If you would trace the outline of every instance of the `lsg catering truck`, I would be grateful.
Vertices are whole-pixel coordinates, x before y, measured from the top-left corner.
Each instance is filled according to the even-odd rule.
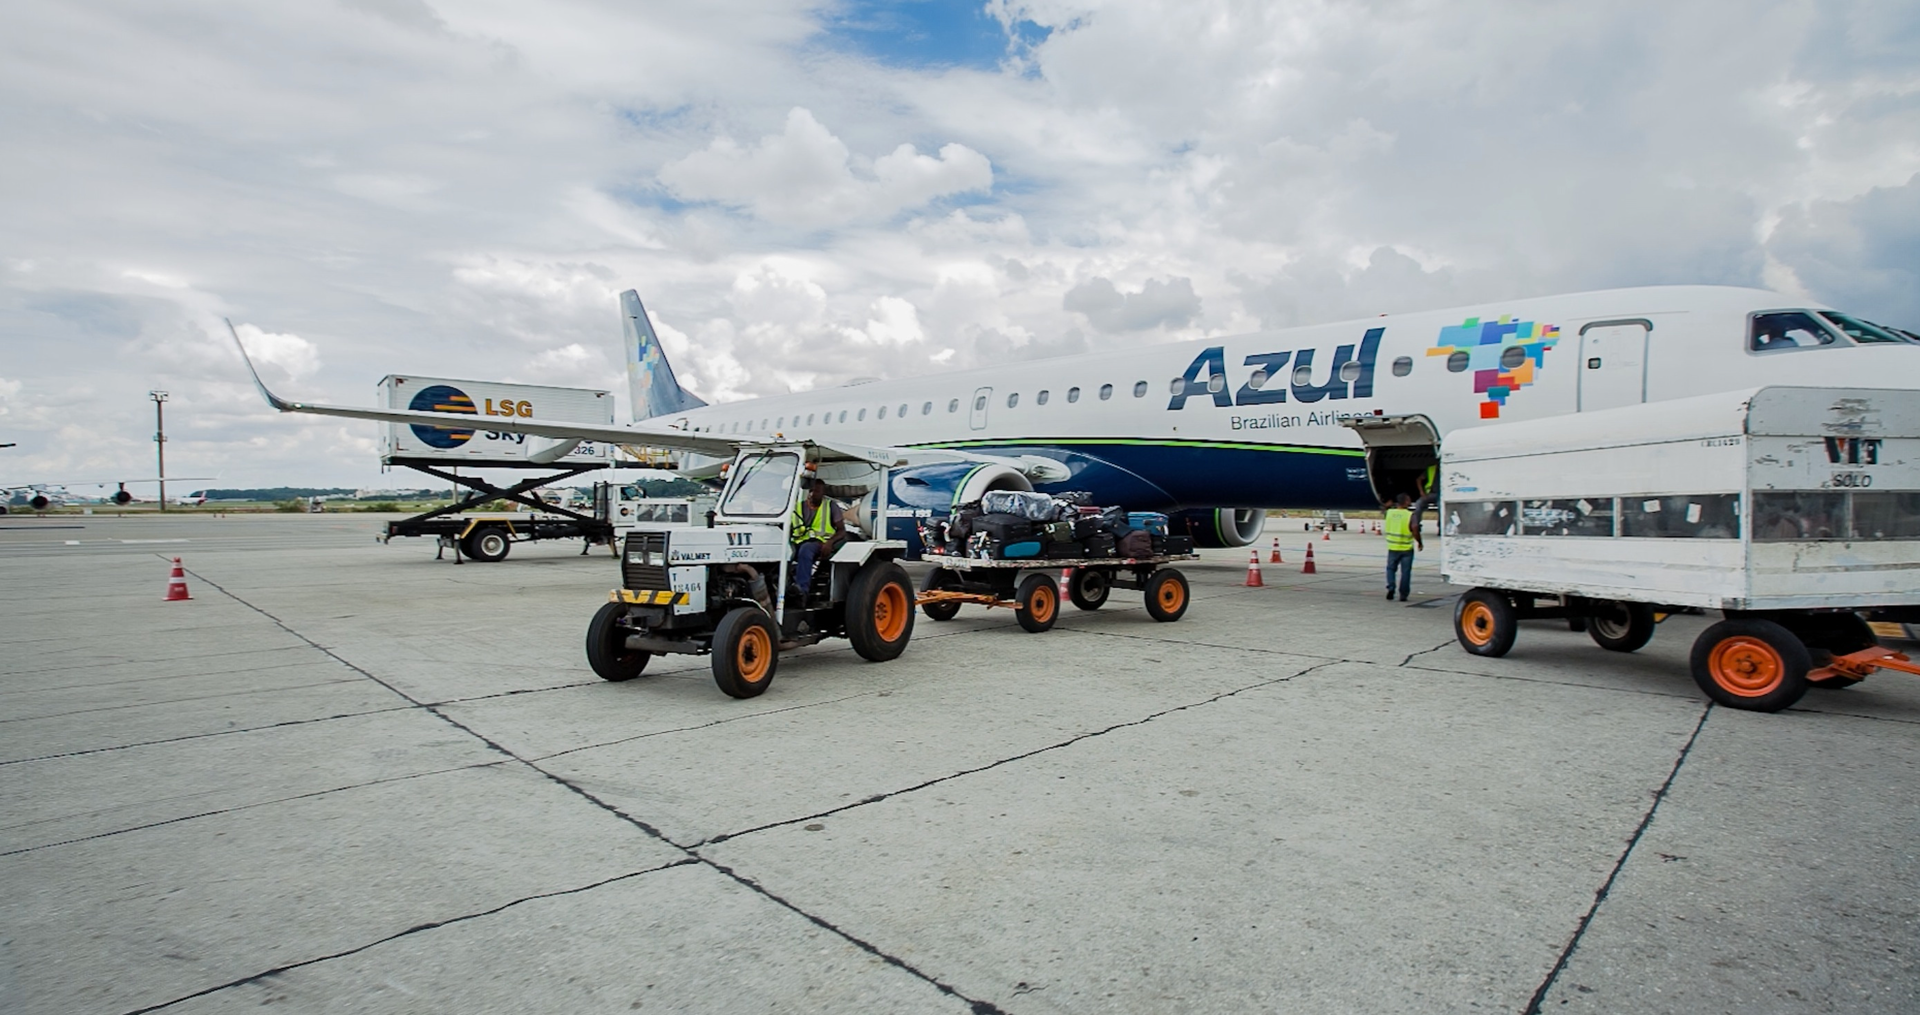
[[[1471,586],[1454,613],[1457,639],[1468,653],[1500,657],[1513,646],[1519,619],[1561,617],[1582,623],[1602,648],[1633,652],[1652,638],[1657,614],[1696,607],[1725,615],[1697,638],[1691,653],[1691,675],[1712,700],[1735,708],[1774,711],[1790,706],[1811,686],[1846,687],[1879,667],[1920,673],[1905,656],[1878,645],[1867,620],[1920,621],[1920,391],[1867,388],[1769,387],[1460,431],[1446,435],[1440,450],[1444,576],[1452,583]]]

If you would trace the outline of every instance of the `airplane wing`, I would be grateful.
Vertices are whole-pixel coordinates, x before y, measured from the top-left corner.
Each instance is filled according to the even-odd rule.
[[[293,412],[417,425],[528,434],[562,440],[593,441],[615,444],[636,444],[731,459],[741,440],[669,428],[640,425],[618,426],[487,417],[483,420],[472,414],[339,406],[291,401],[277,396],[264,384],[229,319],[227,324],[258,391],[270,406],[282,412]]]

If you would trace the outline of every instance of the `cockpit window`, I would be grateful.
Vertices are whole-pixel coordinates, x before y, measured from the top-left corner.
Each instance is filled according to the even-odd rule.
[[[1837,341],[1834,334],[1807,311],[1783,311],[1753,315],[1749,349],[1756,352],[1769,352],[1800,348],[1813,348],[1834,345]]]
[[[1859,343],[1900,343],[1906,340],[1891,330],[1866,321],[1833,311],[1822,311],[1821,315],[1828,321],[1837,327],[1850,338]]]
[[[737,466],[735,481],[722,506],[722,510],[731,515],[777,516],[791,509],[794,502],[793,481],[799,467],[798,456],[788,453],[776,453],[743,459]]]

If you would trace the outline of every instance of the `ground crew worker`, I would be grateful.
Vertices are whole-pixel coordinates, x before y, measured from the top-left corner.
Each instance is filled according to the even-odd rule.
[[[835,508],[826,498],[826,482],[814,477],[808,483],[805,496],[796,503],[792,516],[791,541],[795,548],[796,565],[793,585],[804,595],[809,592],[814,569],[818,560],[833,553],[846,539],[835,523]]]
[[[1406,493],[1400,493],[1385,510],[1383,530],[1388,551],[1386,569],[1386,598],[1391,601],[1395,598],[1395,574],[1398,569],[1398,599],[1403,602],[1407,600],[1410,591],[1411,573],[1416,548],[1425,549],[1419,531],[1412,524],[1413,513],[1410,508],[1411,500]]]

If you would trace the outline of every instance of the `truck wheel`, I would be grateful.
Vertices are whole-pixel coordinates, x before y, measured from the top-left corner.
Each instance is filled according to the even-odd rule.
[[[1156,622],[1177,622],[1185,613],[1190,601],[1189,586],[1183,574],[1176,569],[1162,568],[1152,573],[1146,582],[1145,599],[1146,611]]]
[[[509,552],[511,543],[506,532],[498,527],[486,527],[475,530],[462,541],[462,550],[465,555],[474,560],[482,562],[497,562],[506,558]]]
[[[719,624],[713,639],[711,665],[716,683],[723,692],[734,698],[750,698],[762,694],[770,684],[777,667],[777,642],[770,618],[758,607],[739,607],[726,614]]]
[[[1079,609],[1089,611],[1098,610],[1108,600],[1111,590],[1111,578],[1105,571],[1095,568],[1075,568],[1070,580],[1068,590],[1070,601]]]
[[[1593,641],[1604,649],[1619,652],[1633,652],[1647,644],[1655,632],[1656,625],[1653,608],[1649,604],[1612,601],[1598,604],[1598,608],[1588,619],[1588,632]]]
[[[1059,608],[1059,598],[1057,584],[1051,574],[1031,574],[1021,582],[1015,594],[1016,616],[1021,627],[1028,632],[1039,633],[1049,630],[1057,619]]]
[[[629,649],[624,645],[628,630],[618,623],[624,612],[618,604],[608,603],[601,606],[590,622],[586,637],[586,654],[591,669],[605,680],[617,682],[627,680],[640,675],[650,660],[652,653]]]
[[[855,576],[850,588],[845,614],[848,637],[856,652],[864,659],[877,662],[893,660],[904,651],[910,639],[914,624],[914,595],[909,576],[898,563],[891,561],[875,561],[862,568]]]
[[[1503,593],[1483,588],[1476,588],[1463,595],[1456,607],[1454,621],[1457,640],[1468,653],[1486,657],[1502,657],[1512,648],[1517,632],[1517,623],[1512,603]]]
[[[1808,687],[1806,677],[1811,661],[1806,647],[1790,630],[1770,620],[1738,619],[1718,622],[1703,632],[1695,642],[1691,654],[1691,671],[1696,682],[1713,701],[1734,708],[1771,712],[1784,709],[1800,699]]]
[[[930,591],[954,588],[960,583],[955,571],[945,568],[935,568],[928,574],[923,587],[923,591]],[[962,604],[955,602],[926,603],[920,607],[928,617],[936,621],[943,622],[953,619],[959,612]]]

